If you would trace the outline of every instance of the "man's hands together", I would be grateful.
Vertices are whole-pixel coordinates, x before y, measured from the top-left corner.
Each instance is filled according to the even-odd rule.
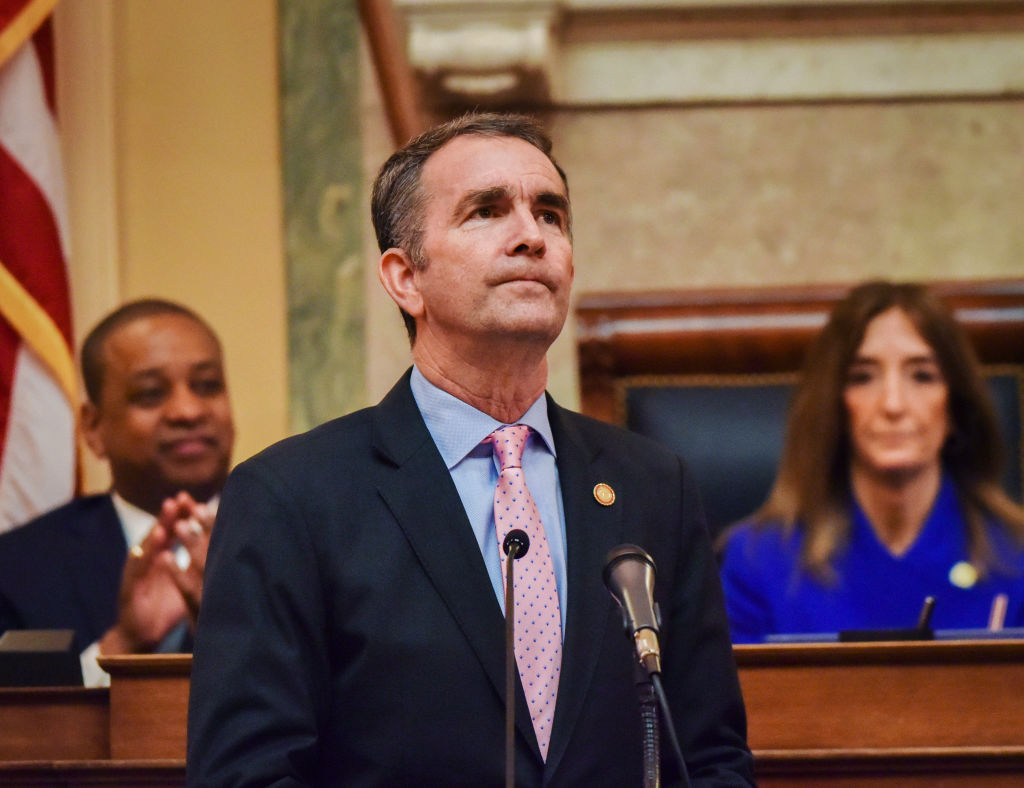
[[[164,501],[156,523],[140,544],[130,550],[124,568],[118,600],[118,620],[99,642],[100,652],[105,655],[149,652],[153,650],[167,633],[186,615],[194,629],[202,595],[204,573],[210,535],[214,521],[214,513],[206,504],[198,503],[185,491]],[[180,568],[174,547],[180,543],[191,558],[186,568]]]

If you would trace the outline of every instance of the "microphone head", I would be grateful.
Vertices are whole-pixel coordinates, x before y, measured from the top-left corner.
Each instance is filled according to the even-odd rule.
[[[626,625],[631,634],[639,629],[648,628],[657,632],[659,628],[652,605],[656,568],[652,557],[640,547],[630,544],[623,544],[611,550],[608,554],[603,574],[604,583],[612,595],[623,609]]]
[[[508,555],[512,547],[516,546],[516,551],[512,558],[518,559],[527,553],[530,545],[530,541],[526,532],[520,529],[512,529],[506,536],[503,542],[503,549],[505,554]]]

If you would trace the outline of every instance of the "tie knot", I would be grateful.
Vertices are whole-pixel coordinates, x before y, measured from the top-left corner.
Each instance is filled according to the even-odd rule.
[[[523,423],[501,427],[492,432],[485,440],[493,443],[495,455],[497,456],[501,470],[521,466],[522,457],[531,428]]]

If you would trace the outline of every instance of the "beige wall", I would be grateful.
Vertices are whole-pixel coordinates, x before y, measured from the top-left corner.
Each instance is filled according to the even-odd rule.
[[[181,301],[208,318],[223,340],[237,430],[236,461],[286,434],[286,326],[277,113],[277,38],[274,0],[124,0],[79,0],[59,4],[57,22],[60,100],[74,244],[71,267],[76,338],[119,301],[152,294]],[[105,484],[105,474],[93,464],[88,467],[90,489]]]

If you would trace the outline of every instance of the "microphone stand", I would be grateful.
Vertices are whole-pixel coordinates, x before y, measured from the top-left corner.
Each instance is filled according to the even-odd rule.
[[[684,786],[690,787],[691,785],[685,760],[683,756],[674,725],[668,701],[661,679],[660,673],[651,673],[649,678],[663,715],[668,736],[670,742],[679,767]]]
[[[643,788],[660,788],[660,730],[656,695],[650,675],[637,661],[634,665],[635,683],[637,688],[641,722],[643,770]]]
[[[517,666],[514,649],[514,581],[513,566],[514,560],[526,554],[529,548],[529,536],[521,529],[514,529],[505,536],[503,548],[506,554],[505,567],[506,677],[505,690],[506,705],[505,754],[505,788],[515,788],[515,710],[516,704],[515,681],[517,673]]]

